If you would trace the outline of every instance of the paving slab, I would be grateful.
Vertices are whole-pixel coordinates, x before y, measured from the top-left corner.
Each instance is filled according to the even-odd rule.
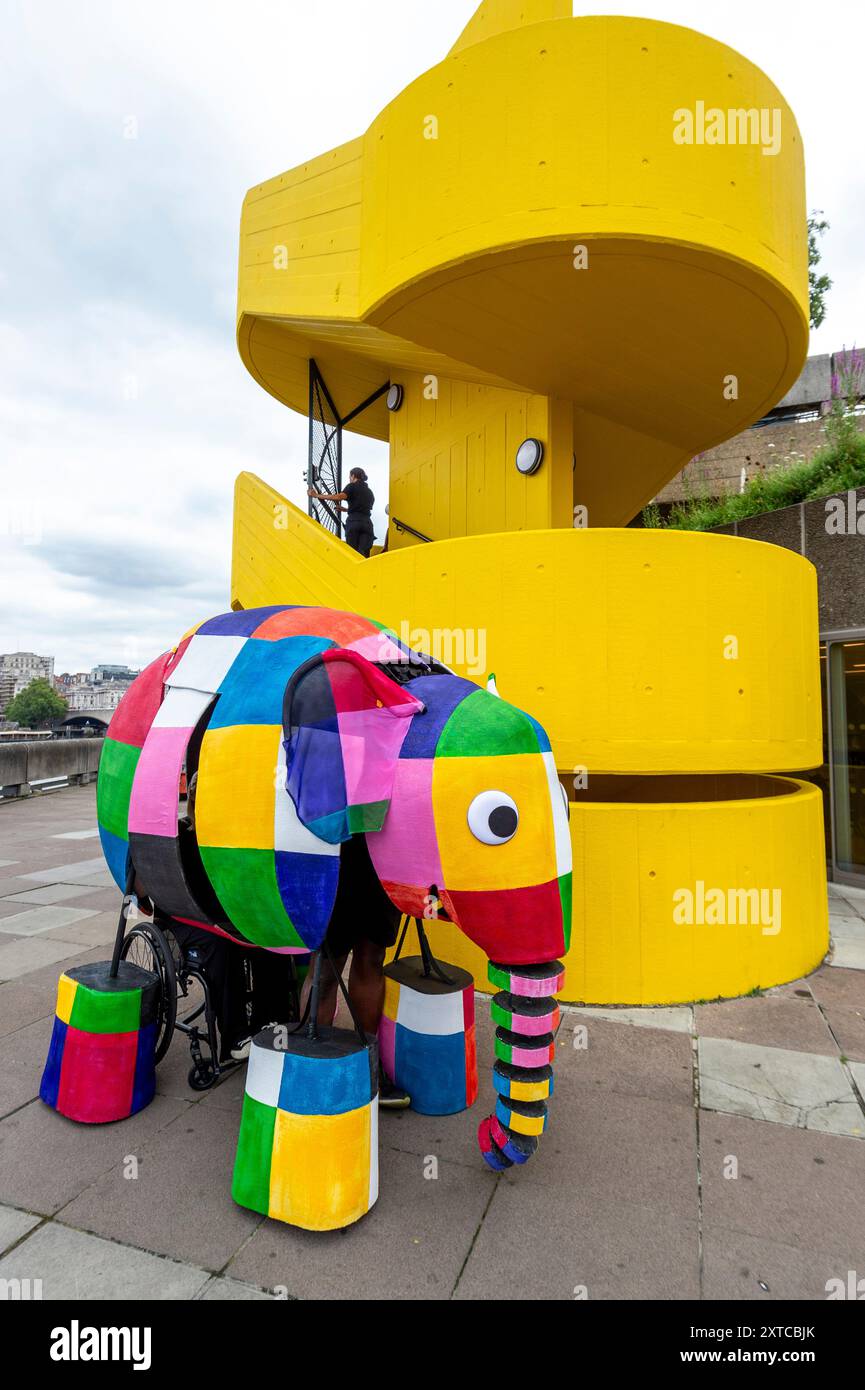
[[[834,941],[834,949],[830,963],[831,967],[865,971],[865,940],[846,937],[840,937]]]
[[[860,1010],[865,1009],[865,978],[860,972],[836,967],[832,968],[827,966],[820,969],[809,980],[810,991],[817,1002],[824,1008],[831,1005]]]
[[[112,915],[92,909],[88,919],[55,928],[43,934],[52,939],[63,940],[73,944],[91,947],[102,946],[104,955],[110,958],[117,927],[117,914]]]
[[[0,1261],[0,1278],[39,1278],[42,1282],[42,1299],[47,1300],[154,1301],[191,1299],[207,1283],[208,1275],[202,1270],[97,1238],[52,1222],[42,1226]]]
[[[86,948],[82,946],[75,946],[66,941],[49,939],[41,936],[13,941],[0,945],[0,982],[21,978],[41,968],[46,968],[82,955]]]
[[[38,1094],[53,1025],[53,1017],[43,1017],[7,1036],[0,1043],[0,1117],[8,1115],[35,1098]]]
[[[840,940],[865,941],[865,919],[859,916],[842,916],[830,915],[830,932],[834,943]]]
[[[704,1227],[708,1229],[743,1232],[808,1251],[821,1250],[837,1257],[850,1250],[865,1252],[865,1144],[856,1139],[768,1124],[742,1117],[705,1112],[701,1116],[701,1180]],[[736,1179],[724,1176],[732,1169],[728,1158],[735,1158],[739,1169]]]
[[[5,1252],[28,1232],[41,1223],[41,1218],[30,1213],[11,1207],[3,1205],[0,1209],[0,1253]]]
[[[90,948],[48,935],[30,939],[24,944],[35,947],[46,945],[63,949],[64,956],[58,961],[39,962],[24,970],[17,978],[22,979],[31,986],[50,986],[56,991],[59,976],[69,968],[106,959],[106,952],[104,946]],[[0,946],[0,962],[2,962],[4,946]]]
[[[36,936],[55,929],[67,928],[97,915],[94,909],[76,908],[59,905],[28,908],[0,921],[0,934],[13,933],[19,936]]]
[[[528,1168],[502,1175],[454,1295],[459,1300],[484,1301],[665,1300],[699,1297],[699,1245],[697,1221],[660,1213],[623,1199],[601,1203],[577,1186],[552,1201],[550,1191],[524,1183]]]
[[[651,1098],[692,1107],[694,1103],[692,1039],[676,1032],[627,1027],[599,1018],[567,1014],[559,1031],[554,1069],[554,1094],[549,1106],[554,1114],[558,1095],[565,1089],[575,1092],[590,1091]]]
[[[666,1030],[690,1034],[693,1030],[693,1011],[690,1005],[670,1007],[606,1008],[575,1006],[567,1006],[562,1010],[563,1020],[570,1014],[582,1014],[622,1024],[644,1028]]]
[[[31,889],[9,895],[4,901],[10,903],[21,903],[29,905],[53,905],[88,895],[93,891],[86,885],[60,884],[50,884]]]
[[[60,1217],[65,1223],[120,1242],[135,1245],[213,1271],[220,1271],[264,1218],[236,1205],[229,1196],[239,1127],[224,1110],[196,1106],[126,1152],[137,1159],[137,1178],[128,1178],[120,1167],[112,1166],[61,1211]]]
[[[862,1251],[849,1242],[836,1252],[797,1247],[743,1233],[709,1227],[703,1229],[703,1297],[707,1300],[776,1301],[800,1300],[817,1301],[827,1299],[832,1280],[842,1279],[847,1284],[848,1270],[862,1267]]]
[[[206,1286],[203,1292],[199,1296],[201,1301],[277,1301],[274,1295],[265,1291],[232,1279],[222,1278],[213,1278]]]
[[[698,1219],[696,1108],[655,1099],[571,1088],[563,1077],[550,1104],[549,1126],[536,1155],[518,1176],[533,1187],[543,1188],[555,1208],[577,1191],[598,1205],[613,1204],[624,1198],[636,1205],[687,1220]]]
[[[699,1042],[700,1104],[703,1109],[742,1115],[795,1127],[865,1137],[865,1118],[843,1066],[838,1059],[723,1039],[701,1038]]]
[[[0,984],[0,1039],[39,1019],[53,1017],[56,999],[56,986],[33,986],[26,979]]]
[[[75,882],[81,879],[98,873],[105,869],[105,858],[101,856],[83,858],[58,865],[40,868],[23,876],[30,880],[48,883],[69,882]]]
[[[51,836],[52,839],[77,841],[86,840],[90,840],[98,838],[100,833],[98,827],[91,827],[91,828],[62,832]]]
[[[446,1162],[438,1163],[438,1178],[424,1178],[424,1160],[383,1148],[381,1152],[381,1196],[369,1215],[342,1232],[308,1233],[266,1219],[224,1271],[232,1278],[273,1290],[285,1289],[290,1297],[308,1299],[413,1300],[444,1300],[450,1297],[497,1181],[481,1162],[471,1174],[464,1166]]]
[[[6,869],[16,865],[21,861],[12,859],[0,859],[0,869]]]
[[[861,1097],[865,1100],[865,1063],[859,1062],[850,1062],[850,1070]]]
[[[60,1209],[109,1169],[120,1170],[127,1156],[137,1154],[147,1139],[177,1118],[189,1107],[175,1098],[158,1096],[145,1110],[114,1125],[79,1125],[61,1116],[37,1099],[0,1121],[0,1201],[48,1215]]]
[[[695,1006],[695,1026],[697,1034],[702,1037],[734,1039],[743,1042],[829,1056],[837,1055],[838,1049],[822,1014],[810,995],[806,998],[789,995],[754,997]]]

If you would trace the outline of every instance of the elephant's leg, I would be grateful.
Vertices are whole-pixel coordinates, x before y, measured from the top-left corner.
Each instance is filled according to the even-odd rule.
[[[477,1137],[486,1163],[496,1171],[525,1162],[533,1155],[547,1122],[547,1100],[553,1091],[552,1062],[555,1048],[554,1037],[561,1015],[554,996],[563,984],[564,967],[557,961],[529,966],[509,966],[490,962],[488,973],[490,981],[500,989],[491,1002],[491,1015],[496,1027],[494,1083],[498,1095],[495,1113],[482,1122]]]

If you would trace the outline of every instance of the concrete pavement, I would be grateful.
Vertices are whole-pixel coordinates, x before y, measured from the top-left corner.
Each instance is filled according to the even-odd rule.
[[[107,958],[120,901],[99,856],[93,787],[70,789],[0,807],[0,1278],[42,1279],[42,1297],[235,1300],[277,1298],[490,1299],[826,1299],[826,1282],[865,1268],[865,892],[830,888],[834,961],[806,979],[746,1000],[663,1009],[563,1011],[550,1128],[533,1163],[497,1177],[483,1167],[474,1139],[478,1120],[491,1109],[492,1027],[479,999],[478,1048],[481,1094],[472,1113],[438,1119],[407,1113],[381,1116],[381,1198],[369,1216],[348,1231],[319,1236],[293,1230],[234,1206],[230,1183],[243,1085],[241,1071],[203,1097],[187,1087],[188,1053],[178,1037],[159,1070],[154,1104],[122,1124],[91,1128],[74,1125],[40,1103],[38,1087],[51,1030],[57,977],[65,966]]]

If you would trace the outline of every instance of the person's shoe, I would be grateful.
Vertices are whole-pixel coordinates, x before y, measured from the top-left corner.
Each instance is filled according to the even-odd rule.
[[[240,1062],[248,1059],[251,1049],[252,1038],[248,1037],[237,1042],[230,1048],[230,1055],[233,1060]]]
[[[404,1109],[410,1107],[411,1099],[407,1092],[393,1083],[383,1073],[380,1077],[379,1094],[379,1107],[390,1109]]]

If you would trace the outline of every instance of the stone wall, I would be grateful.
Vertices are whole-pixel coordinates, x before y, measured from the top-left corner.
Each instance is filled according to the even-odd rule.
[[[730,526],[716,528],[719,532],[782,546],[803,555],[814,564],[818,574],[820,633],[865,628],[865,490],[864,486],[854,492],[823,498],[753,517]]]

